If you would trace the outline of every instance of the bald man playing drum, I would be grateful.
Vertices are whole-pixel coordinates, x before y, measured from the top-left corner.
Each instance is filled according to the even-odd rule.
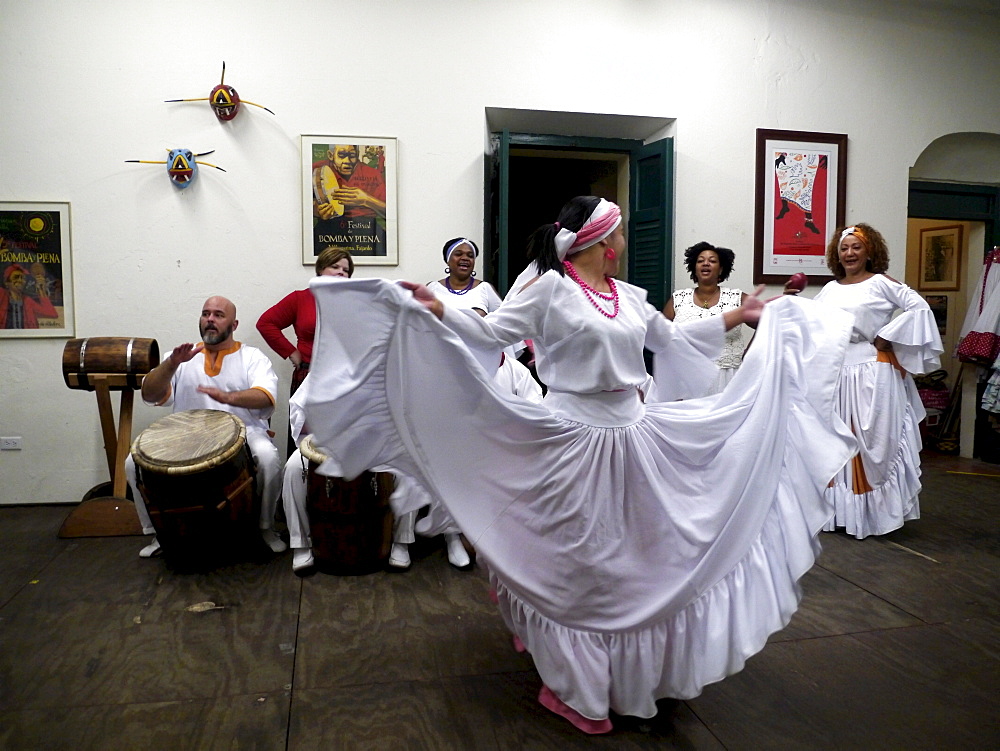
[[[274,531],[274,517],[281,484],[281,460],[270,435],[268,421],[273,411],[277,389],[277,377],[267,356],[257,348],[236,341],[233,336],[238,326],[235,304],[223,297],[214,296],[205,301],[198,324],[202,342],[179,344],[143,381],[141,393],[146,404],[172,406],[175,412],[197,409],[215,409],[233,414],[245,423],[247,445],[256,462],[257,485],[261,493],[259,526],[262,539],[274,553],[280,553],[288,547]],[[155,530],[137,485],[134,460],[130,454],[126,461],[126,472],[144,534],[154,534]],[[139,552],[140,557],[150,557],[160,552],[160,542],[155,538]]]

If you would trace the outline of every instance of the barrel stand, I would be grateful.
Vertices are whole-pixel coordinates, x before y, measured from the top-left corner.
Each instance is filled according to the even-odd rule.
[[[128,376],[123,374],[90,374],[89,380],[96,394],[110,478],[110,482],[97,485],[85,494],[80,504],[68,515],[57,536],[64,538],[142,535],[142,528],[129,493],[124,466],[130,448],[134,392]],[[110,390],[121,390],[118,426],[116,432]],[[66,377],[71,381],[76,377],[72,374]],[[76,383],[70,383],[71,387],[77,387]]]

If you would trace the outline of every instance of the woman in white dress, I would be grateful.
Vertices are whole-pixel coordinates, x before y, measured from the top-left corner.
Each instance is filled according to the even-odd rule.
[[[602,199],[581,196],[563,207],[558,223],[540,227],[528,248],[541,275],[485,318],[446,307],[423,285],[382,281],[312,282],[322,326],[308,409],[318,444],[333,458],[320,471],[350,475],[382,462],[414,477],[447,508],[486,563],[505,623],[531,654],[542,681],[539,702],[587,733],[609,732],[609,712],[652,718],[658,697],[693,698],[708,684],[737,671],[791,618],[799,602],[798,580],[815,561],[818,533],[830,515],[822,496],[827,483],[855,451],[855,442],[832,408],[836,381],[850,332],[850,316],[786,296],[766,306],[755,345],[724,393],[685,401],[643,402],[638,391],[647,379],[642,347],[657,352],[657,391],[700,385],[713,376],[725,329],[758,319],[763,305],[753,296],[740,309],[689,324],[674,324],[647,302],[645,290],[614,280],[625,244],[619,207]],[[534,338],[539,374],[550,390],[540,405],[504,395],[490,383],[500,349],[523,338]],[[468,478],[477,478],[476,493],[468,493]]]
[[[446,277],[438,281],[429,282],[427,287],[445,304],[456,309],[472,310],[483,316],[498,308],[502,301],[490,283],[475,279],[475,263],[480,250],[473,240],[459,236],[444,243],[442,254],[446,264]],[[430,536],[444,534],[447,556],[450,564],[462,570],[470,570],[472,562],[460,537],[461,531],[444,509],[432,503],[432,512],[422,523],[415,523],[416,511],[411,511],[396,518],[404,521],[397,528],[389,558],[390,569],[407,570],[411,564],[408,545],[415,542],[415,532]],[[414,497],[420,496],[419,491],[415,491]]]
[[[479,249],[475,242],[467,238],[453,238],[444,244],[443,255],[446,265],[446,277],[438,281],[429,282],[426,286],[448,306],[463,309],[472,309],[484,315],[497,309],[501,305],[501,300],[492,285],[475,278],[475,263],[479,253]]]
[[[675,290],[662,312],[668,319],[680,323],[709,317],[739,308],[748,296],[739,289],[719,286],[730,276],[736,256],[731,249],[718,247],[703,241],[684,250],[686,267],[696,287]],[[719,371],[717,380],[705,394],[717,393],[723,390],[735,374],[741,363],[744,348],[741,327],[737,326],[727,331],[722,354],[715,361]]]
[[[927,373],[940,368],[941,341],[933,314],[925,300],[909,287],[885,275],[889,262],[888,248],[881,234],[868,224],[860,224],[838,229],[827,246],[827,264],[836,278],[822,289],[814,300],[846,310],[856,317],[851,342],[842,370],[838,390],[839,415],[851,427],[859,442],[859,453],[836,477],[826,493],[836,512],[825,528],[828,532],[840,528],[860,539],[870,535],[882,535],[901,527],[905,521],[919,518],[920,458],[921,441],[917,425],[926,415],[910,373]]]

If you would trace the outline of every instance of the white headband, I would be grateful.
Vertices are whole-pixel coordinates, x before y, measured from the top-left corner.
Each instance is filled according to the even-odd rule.
[[[460,246],[467,243],[474,252],[474,258],[478,257],[478,250],[476,245],[472,241],[462,237],[461,239],[457,240],[448,247],[445,256],[445,262],[448,262],[452,253]]]
[[[577,233],[561,227],[554,238],[554,243],[560,262],[573,253],[579,252],[593,245],[609,236],[621,223],[621,210],[617,205],[602,198],[599,202],[590,216]]]
[[[845,228],[842,232],[840,236],[839,243],[842,243],[845,237],[851,234],[855,234],[859,236],[864,241],[864,236],[859,232],[855,226],[850,226]]]

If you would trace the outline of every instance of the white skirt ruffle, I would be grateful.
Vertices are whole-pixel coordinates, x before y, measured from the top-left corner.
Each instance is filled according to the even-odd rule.
[[[838,408],[841,418],[852,428],[859,442],[859,454],[870,491],[854,493],[853,473],[850,464],[839,472],[827,492],[827,498],[833,505],[836,514],[824,529],[830,531],[840,528],[859,539],[888,533],[901,527],[903,522],[920,518],[919,497],[921,486],[920,451],[922,447],[918,424],[927,415],[910,375],[903,377],[890,363],[870,361],[844,366],[838,393]],[[852,349],[870,345],[859,343],[851,345]]]
[[[825,487],[855,451],[855,440],[834,412],[835,388],[852,324],[849,314],[788,296],[769,305],[743,365],[723,394],[678,402],[643,404],[634,391],[590,395],[560,394],[538,406],[496,391],[489,375],[456,336],[394,284],[379,280],[318,280],[311,284],[320,312],[306,416],[317,444],[334,459],[320,470],[352,476],[377,463],[413,477],[451,514],[489,568],[506,625],[526,644],[544,683],[572,708],[590,719],[605,719],[609,711],[650,718],[658,697],[696,697],[705,685],[738,671],[795,612],[800,598],[798,579],[812,566],[819,549],[816,536],[834,512],[824,499]]]

